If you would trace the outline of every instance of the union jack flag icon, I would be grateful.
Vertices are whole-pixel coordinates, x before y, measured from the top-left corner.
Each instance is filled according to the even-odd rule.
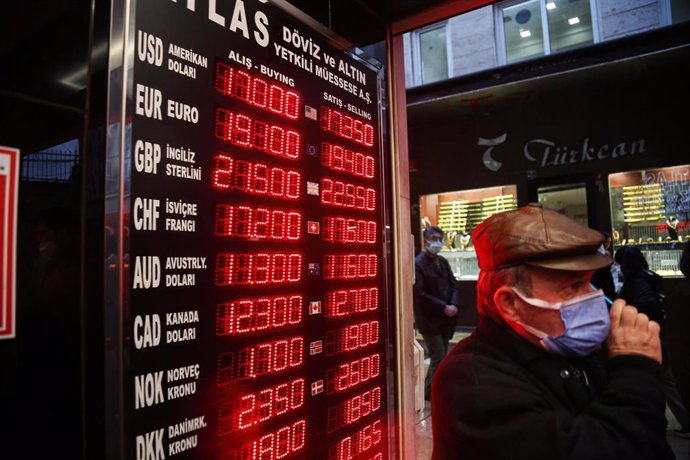
[[[317,182],[307,181],[307,194],[310,195],[318,196],[319,194],[319,183]]]

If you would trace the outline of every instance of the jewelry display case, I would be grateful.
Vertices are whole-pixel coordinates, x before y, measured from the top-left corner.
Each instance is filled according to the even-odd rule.
[[[444,232],[443,248],[440,254],[448,260],[457,279],[468,280],[476,280],[479,272],[476,256],[471,239],[472,232],[477,225],[495,213],[517,208],[517,189],[515,185],[507,185],[478,189],[457,191],[426,195],[420,196],[421,221],[421,230],[431,225],[440,227]]]
[[[617,173],[609,175],[609,185],[612,221],[612,242],[614,250],[627,245],[638,245],[648,261],[650,269],[665,277],[678,277],[682,275],[678,267],[682,250],[682,244],[690,238],[690,165],[679,166],[637,171]]]

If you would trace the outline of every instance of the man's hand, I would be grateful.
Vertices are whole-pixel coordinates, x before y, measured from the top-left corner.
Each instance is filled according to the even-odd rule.
[[[607,343],[608,352],[610,357],[629,354],[640,354],[661,363],[662,359],[660,339],[660,327],[658,323],[649,319],[645,314],[639,313],[635,307],[627,305],[623,299],[617,299],[610,308],[611,327]]]
[[[448,316],[448,317],[452,317],[456,315],[458,311],[457,307],[456,306],[451,304],[452,305],[446,305],[444,308],[444,314]]]

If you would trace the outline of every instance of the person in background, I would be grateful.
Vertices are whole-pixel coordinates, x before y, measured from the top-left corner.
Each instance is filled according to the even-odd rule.
[[[660,296],[662,289],[662,277],[649,269],[648,263],[638,246],[628,246],[622,254],[620,263],[623,276],[623,286],[619,294],[628,304],[635,305],[639,312],[646,314],[651,319],[660,324],[662,339],[665,331],[665,317],[664,308]]]
[[[613,255],[614,261],[610,268],[612,275],[615,288],[616,295],[620,294],[623,284],[623,277],[620,266],[624,252],[627,247],[622,245]]]
[[[423,234],[424,239],[423,250],[415,257],[415,282],[413,287],[414,299],[414,313],[415,327],[422,335],[430,356],[430,364],[425,379],[425,399],[430,400],[431,384],[436,369],[439,364],[448,353],[449,342],[452,337],[456,327],[460,296],[459,286],[447,260],[439,255],[442,245],[444,233],[439,227],[431,226],[424,229]]]
[[[521,458],[538,459],[673,459],[674,454],[667,442],[659,325],[620,299],[615,301],[609,311],[602,292],[591,288],[591,276],[597,269],[611,265],[611,258],[596,251],[604,240],[602,234],[586,227],[555,211],[533,204],[518,209],[495,214],[477,227],[472,235],[480,269],[477,289],[478,326],[471,336],[458,343],[435,372],[432,392],[433,460]],[[607,358],[602,362],[598,350],[605,341]]]
[[[673,414],[682,427],[690,427],[690,417],[680,396],[674,380],[670,362],[672,358],[668,355],[665,337],[666,325],[665,310],[661,295],[663,278],[649,269],[648,263],[638,246],[629,246],[622,255],[621,267],[624,283],[619,296],[628,303],[636,306],[640,312],[645,314],[651,319],[659,323],[661,328],[661,338],[664,369],[664,381],[667,397],[667,403]]]
[[[603,291],[605,296],[611,301],[616,298],[616,290],[613,275],[610,267],[603,267],[595,271],[591,281],[594,287]],[[611,256],[610,250],[611,236],[606,232],[601,232],[604,236],[605,240],[598,250],[603,255]]]
[[[668,299],[666,311],[667,315],[667,330],[666,343],[673,377],[675,381],[677,390],[682,402],[686,408],[690,407],[690,282],[690,241],[685,241],[679,267],[684,277],[678,284]],[[690,425],[686,424],[675,433],[685,437],[690,436]]]

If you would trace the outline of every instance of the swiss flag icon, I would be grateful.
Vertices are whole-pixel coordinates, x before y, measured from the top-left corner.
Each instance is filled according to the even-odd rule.
[[[320,232],[320,223],[317,221],[308,221],[307,224],[307,230],[308,234],[319,234]]]

